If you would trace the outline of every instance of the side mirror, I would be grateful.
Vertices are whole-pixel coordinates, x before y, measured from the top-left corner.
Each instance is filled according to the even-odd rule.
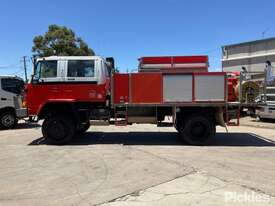
[[[39,83],[39,79],[36,79],[34,74],[32,74],[31,77],[31,82],[32,84],[36,84]]]
[[[106,60],[110,65],[111,68],[114,69],[115,69],[115,61],[113,57],[107,57]]]

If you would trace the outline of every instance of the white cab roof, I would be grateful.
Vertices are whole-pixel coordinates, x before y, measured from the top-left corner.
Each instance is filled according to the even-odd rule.
[[[89,60],[104,59],[103,57],[99,56],[52,56],[48,57],[38,58],[37,61],[46,60]]]

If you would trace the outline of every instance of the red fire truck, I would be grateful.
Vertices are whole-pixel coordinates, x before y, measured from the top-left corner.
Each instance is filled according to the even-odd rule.
[[[139,59],[139,70],[135,73],[114,73],[114,59],[95,56],[78,57],[54,56],[37,59],[34,67],[34,71],[31,82],[26,86],[25,103],[28,109],[29,116],[35,116],[39,120],[43,119],[42,130],[43,135],[49,144],[65,144],[78,134],[84,133],[90,126],[90,120],[105,121],[119,126],[137,123],[150,123],[158,125],[163,125],[169,115],[173,121],[164,125],[174,126],[182,139],[189,144],[202,145],[210,143],[215,135],[217,125],[225,126],[223,117],[228,106],[227,93],[227,75],[223,72],[208,72],[208,56],[189,56],[145,57]]]

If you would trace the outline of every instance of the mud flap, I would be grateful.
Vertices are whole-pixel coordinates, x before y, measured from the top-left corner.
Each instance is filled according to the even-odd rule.
[[[215,115],[215,119],[218,125],[223,126],[221,127],[225,127],[227,133],[228,133],[228,129],[226,124],[224,120],[223,110],[224,109],[220,108],[216,111]]]

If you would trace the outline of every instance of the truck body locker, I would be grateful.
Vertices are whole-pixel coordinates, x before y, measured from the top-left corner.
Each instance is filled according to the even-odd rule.
[[[134,73],[130,75],[130,84],[131,92],[130,97],[131,103],[136,104],[144,103],[145,104],[158,104],[162,103],[162,74],[160,73]]]
[[[129,74],[125,74],[117,73],[113,75],[113,86],[112,84],[113,90],[113,98],[114,104],[128,103],[129,101]]]
[[[201,72],[207,72],[209,63],[208,62],[208,56],[165,56],[161,57],[141,57],[139,60],[139,72],[153,72],[157,71],[162,72],[176,72],[180,73]]]

